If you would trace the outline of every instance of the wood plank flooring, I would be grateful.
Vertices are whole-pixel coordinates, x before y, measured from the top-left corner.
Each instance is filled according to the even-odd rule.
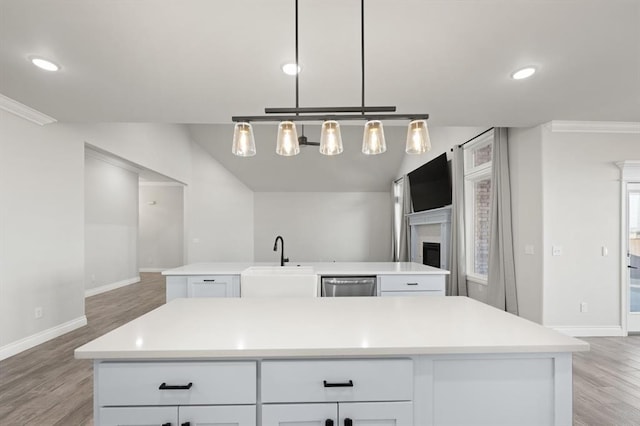
[[[164,276],[154,273],[142,273],[141,282],[92,297],[86,299],[87,326],[50,341],[0,362],[0,425],[5,426],[31,425],[36,426],[58,425],[62,426],[93,425],[93,381],[91,361],[73,359],[73,349],[163,304],[165,300]],[[620,338],[585,338],[591,345],[591,352],[574,354],[574,426],[640,426],[640,335]]]
[[[35,426],[58,425],[62,426],[93,425],[93,377],[91,360],[76,360],[73,356],[74,349],[95,338],[165,303],[165,279],[158,273],[141,273],[141,282],[85,299],[85,308],[88,325],[0,362],[0,425],[5,426],[31,425]]]

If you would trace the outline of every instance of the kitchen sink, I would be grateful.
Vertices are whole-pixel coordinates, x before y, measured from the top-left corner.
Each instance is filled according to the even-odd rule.
[[[241,273],[240,292],[242,297],[318,297],[318,278],[313,268],[309,266],[254,266],[248,268]]]

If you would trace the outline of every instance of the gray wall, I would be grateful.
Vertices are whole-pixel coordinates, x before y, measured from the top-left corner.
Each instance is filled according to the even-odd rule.
[[[299,261],[391,261],[391,200],[390,193],[368,192],[351,193],[347,192],[281,193],[257,192],[255,196],[254,228],[255,232],[255,261],[279,261],[279,255],[273,251],[274,238],[279,234],[285,239],[285,254],[292,262]]]
[[[0,110],[0,359],[5,358],[84,324],[85,269],[85,194],[84,155],[85,143],[189,186],[185,196],[189,232],[206,240],[200,251],[193,242],[188,248],[188,262],[203,260],[251,260],[253,252],[253,193],[191,140],[183,125],[122,123],[106,124],[69,124],[57,123],[41,126]],[[34,311],[36,307],[43,307],[43,317],[35,320]],[[134,250],[130,255],[135,260],[138,252]]]
[[[0,109],[0,359],[24,348],[20,340],[55,327],[60,329],[81,326],[84,320],[84,177],[83,173],[84,147],[82,139],[73,139],[61,126],[41,127]],[[42,307],[43,317],[35,320],[34,313],[35,307]]]
[[[158,183],[148,183],[140,182],[139,189],[139,218],[138,251],[139,267],[141,271],[147,271],[162,270],[184,265],[184,193],[183,186]]]
[[[94,156],[91,151],[87,151],[85,157],[85,289],[89,295],[96,294],[103,287],[138,279],[137,245],[138,223],[138,177],[137,173],[111,164]]]
[[[620,170],[614,162],[625,160],[640,160],[640,133],[553,132],[549,126],[542,126],[542,163],[544,216],[543,225],[544,244],[543,251],[544,271],[543,284],[544,306],[544,324],[555,327],[592,328],[614,329],[621,326],[621,245],[621,195]],[[552,245],[562,246],[563,252],[562,256],[552,256]],[[588,302],[588,312],[580,312],[580,302]],[[608,256],[602,256],[602,246],[608,248]]]

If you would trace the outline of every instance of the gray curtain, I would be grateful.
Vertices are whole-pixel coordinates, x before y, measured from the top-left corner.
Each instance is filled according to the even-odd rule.
[[[458,146],[454,146],[453,150],[452,169],[452,188],[453,192],[452,203],[451,232],[450,276],[447,288],[447,295],[452,296],[467,296],[466,268],[465,251],[465,230],[464,207],[464,155],[462,147]]]
[[[394,202],[393,224],[392,228],[393,262],[405,262],[409,261],[409,231],[408,219],[404,215],[411,212],[411,203],[408,179],[405,174],[403,177],[394,182],[392,190],[392,195]],[[399,212],[395,207],[398,202],[400,207]],[[399,192],[396,192],[395,185],[399,185]]]
[[[492,169],[490,224],[487,302],[493,306],[517,315],[518,313],[512,227],[510,187],[507,135],[507,128],[495,128],[494,134]]]

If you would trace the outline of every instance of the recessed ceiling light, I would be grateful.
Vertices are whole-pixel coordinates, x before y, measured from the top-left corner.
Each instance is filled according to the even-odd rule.
[[[30,59],[32,63],[33,64],[38,67],[44,70],[49,71],[57,71],[61,68],[58,65],[48,60],[42,58],[36,57],[31,57]]]
[[[536,69],[533,67],[526,67],[519,70],[518,70],[511,74],[511,78],[516,80],[525,79],[531,77],[534,73],[535,75]]]
[[[282,69],[285,74],[290,75],[295,75],[301,71],[301,67],[296,65],[295,63],[287,63],[282,66]]]

